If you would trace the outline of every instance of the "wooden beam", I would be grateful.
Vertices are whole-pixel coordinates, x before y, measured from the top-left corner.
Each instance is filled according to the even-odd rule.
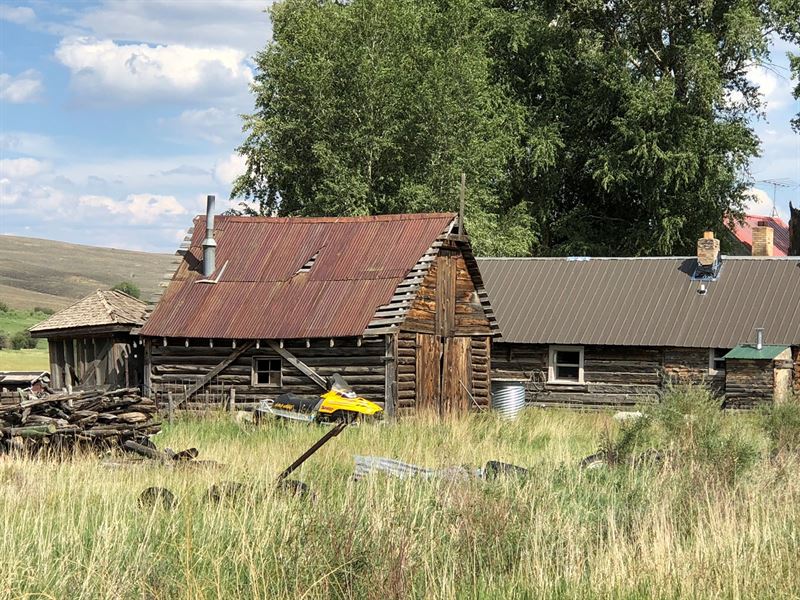
[[[273,341],[267,341],[273,350],[283,357],[288,362],[325,390],[327,391],[328,387],[326,379],[320,375],[310,367],[304,363],[289,351]]]
[[[235,361],[245,352],[254,346],[255,342],[251,341],[242,345],[236,349],[226,358],[212,369],[200,380],[187,388],[183,398],[175,405],[178,406],[187,400],[198,391],[207,385],[212,379],[218,375],[231,364]]]

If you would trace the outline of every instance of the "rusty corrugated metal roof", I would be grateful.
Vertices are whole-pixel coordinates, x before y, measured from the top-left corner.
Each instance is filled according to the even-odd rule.
[[[502,341],[522,343],[622,345],[728,348],[755,340],[755,327],[765,327],[765,340],[771,344],[800,345],[800,260],[796,258],[724,257],[718,280],[705,283],[707,291],[704,295],[697,292],[701,283],[692,279],[696,258],[667,257],[663,258],[565,258],[479,259],[479,265],[500,329]]]
[[[205,217],[197,217],[189,249],[160,301],[140,333],[147,336],[198,338],[271,339],[355,336],[362,334],[378,308],[390,301],[396,288],[427,250],[452,222],[456,214],[435,213],[341,218],[287,218],[219,216],[215,218],[216,261],[218,284],[201,283],[202,240],[205,236]],[[313,257],[313,265],[308,272],[298,273]]]

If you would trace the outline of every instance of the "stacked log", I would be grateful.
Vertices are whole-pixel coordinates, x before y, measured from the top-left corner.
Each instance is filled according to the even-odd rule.
[[[124,388],[110,391],[93,390],[68,393],[46,393],[20,392],[0,397],[0,437],[2,448],[29,451],[48,449],[63,451],[81,447],[106,448],[120,446],[127,440],[144,438],[160,430],[156,406],[152,400],[140,396],[136,388]]]

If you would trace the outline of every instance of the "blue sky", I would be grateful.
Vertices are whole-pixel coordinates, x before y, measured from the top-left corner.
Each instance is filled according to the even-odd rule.
[[[242,171],[243,161],[234,151],[243,138],[239,114],[253,110],[249,84],[253,75],[252,56],[270,39],[266,0],[114,0],[60,2],[0,0],[0,232],[112,247],[173,252],[195,214],[203,211],[205,194],[216,193],[220,210],[226,208],[232,179]],[[766,103],[766,116],[754,125],[763,143],[763,155],[751,165],[752,180],[785,179],[800,183],[800,137],[790,130],[789,120],[800,108],[792,98],[785,44],[778,42],[774,46],[771,67],[751,69],[751,77],[760,87]],[[790,197],[800,204],[800,187],[778,189],[777,211],[786,217]],[[754,199],[755,209],[768,213],[771,209],[772,186],[756,182],[761,191]]]

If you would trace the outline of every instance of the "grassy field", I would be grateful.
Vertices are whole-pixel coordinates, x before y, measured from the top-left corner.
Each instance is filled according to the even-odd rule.
[[[97,289],[106,289],[123,280],[133,281],[141,290],[143,298],[147,299],[155,292],[164,274],[172,271],[172,255],[157,254],[71,244],[49,240],[0,235],[0,300],[13,308],[29,310],[36,306],[54,309],[61,309]]]
[[[678,428],[659,442],[666,459],[633,467],[624,457],[641,431],[629,428],[621,435],[608,415],[532,410],[512,424],[485,415],[445,424],[419,421],[390,426],[369,425],[344,431],[293,476],[312,486],[313,501],[271,492],[274,477],[324,430],[296,425],[238,425],[227,419],[180,420],[157,436],[157,445],[181,449],[195,445],[203,458],[224,462],[224,467],[166,467],[156,465],[104,469],[96,457],[83,456],[64,462],[0,458],[0,557],[0,595],[6,597],[99,598],[797,598],[800,567],[800,464],[795,453],[771,456],[759,415],[662,419],[660,432]],[[356,482],[351,478],[355,454],[387,456],[426,466],[469,465],[477,468],[492,458],[531,468],[527,480],[401,480],[379,476]],[[167,486],[179,498],[175,510],[138,508],[137,495],[148,486]],[[619,458],[620,466],[580,470],[579,460],[594,451],[603,443]],[[222,481],[245,482],[248,492],[220,503],[207,499],[207,489]]]
[[[49,370],[49,360],[46,339],[39,339],[35,349],[18,350],[0,349],[0,371],[7,370],[23,371],[30,370]],[[14,334],[27,328],[47,318],[47,313],[30,310],[10,310],[4,311],[0,310],[0,331],[6,334],[9,338]]]
[[[45,343],[45,347],[41,348],[20,350],[0,350],[0,371],[21,371],[50,370],[48,350]]]

